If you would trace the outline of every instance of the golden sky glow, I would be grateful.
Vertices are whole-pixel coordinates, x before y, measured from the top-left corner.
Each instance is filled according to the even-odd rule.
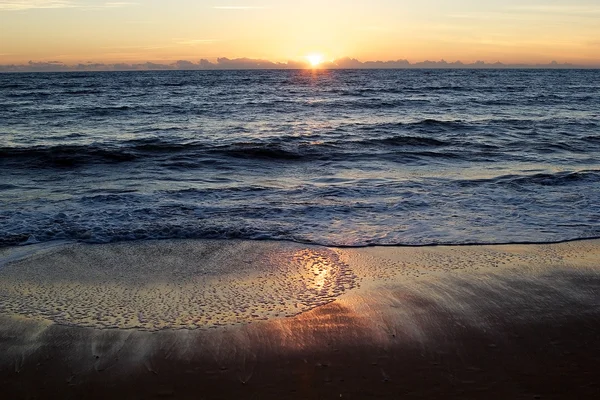
[[[322,54],[327,60],[350,56],[364,61],[407,59],[412,62],[425,60],[476,61],[515,63],[545,63],[553,61],[600,66],[600,2],[596,0],[418,0],[331,0],[327,1],[243,0],[137,0],[117,2],[93,0],[0,0],[0,64],[23,63],[30,61],[60,61],[65,63],[96,62],[108,63],[161,62],[213,60],[219,57],[266,59],[279,62],[306,61],[307,55]]]

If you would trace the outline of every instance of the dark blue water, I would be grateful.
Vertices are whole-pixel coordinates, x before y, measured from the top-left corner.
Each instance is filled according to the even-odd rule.
[[[99,242],[156,238],[225,238],[284,239],[332,245],[533,242],[600,236],[600,71],[550,70],[392,70],[384,71],[228,71],[18,74],[0,74],[0,246],[63,239]]]

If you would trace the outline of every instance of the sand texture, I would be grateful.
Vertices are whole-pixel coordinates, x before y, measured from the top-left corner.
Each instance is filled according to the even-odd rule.
[[[91,245],[75,244],[3,249],[0,256],[0,385],[9,398],[495,398],[598,398],[600,383],[600,240],[545,245],[331,248],[282,242],[185,240]]]

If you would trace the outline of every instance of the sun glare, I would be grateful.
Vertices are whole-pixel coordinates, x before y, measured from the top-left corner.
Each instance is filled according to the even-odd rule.
[[[309,54],[311,55],[307,55],[306,58],[312,67],[314,68],[318,66],[322,63],[324,58],[322,54]]]

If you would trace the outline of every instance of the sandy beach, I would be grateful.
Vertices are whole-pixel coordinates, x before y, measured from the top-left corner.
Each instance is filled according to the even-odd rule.
[[[191,399],[266,398],[385,398],[538,399],[597,398],[600,391],[600,240],[534,245],[331,248],[288,242],[183,240],[137,242],[102,245],[61,244],[6,248],[0,252],[0,382],[3,399],[49,398],[187,398]]]

